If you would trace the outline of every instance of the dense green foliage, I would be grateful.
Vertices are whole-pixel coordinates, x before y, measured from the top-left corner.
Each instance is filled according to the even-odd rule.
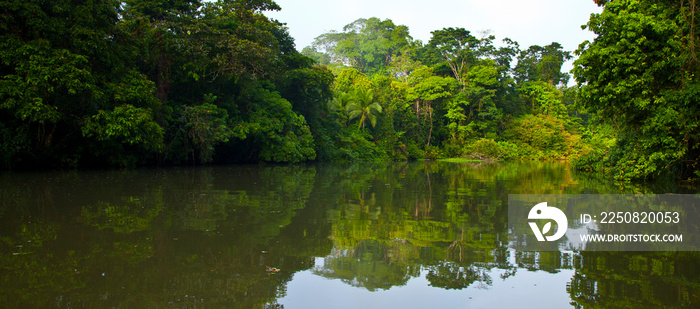
[[[589,151],[586,143],[581,142],[583,130],[569,94],[575,93],[575,89],[566,87],[569,75],[560,71],[562,64],[572,56],[557,43],[521,50],[516,42],[506,38],[499,48],[494,42],[495,37],[485,34],[479,39],[463,28],[446,28],[432,32],[432,37],[427,44],[413,39],[404,25],[396,25],[390,20],[371,19],[358,19],[345,27],[342,32],[331,31],[318,37],[311,46],[301,52],[335,71],[334,98],[331,103],[332,110],[341,111],[338,119],[345,127],[362,115],[367,115],[374,125],[367,127],[361,120],[357,125],[361,132],[350,129],[336,140],[344,140],[349,135],[367,139],[370,143],[352,144],[353,147],[369,147],[374,150],[358,152],[359,159],[376,159],[375,154],[380,154],[379,158],[402,159],[451,157],[455,156],[482,159],[558,159],[576,157]],[[366,104],[362,114],[356,105],[364,101],[360,96],[371,92],[379,112],[369,113]],[[534,143],[526,139],[517,139],[518,134],[544,135],[545,143]],[[557,129],[558,138],[551,139],[544,128]],[[347,152],[347,144],[336,143],[339,152]],[[484,151],[485,141],[491,142],[489,151]],[[347,105],[352,109],[347,115],[342,112]],[[530,128],[531,132],[522,132],[524,127]]]
[[[499,42],[486,31],[476,36],[462,27],[435,30],[427,43],[412,39],[407,26],[376,18],[358,19],[338,31],[325,32],[299,54],[284,25],[265,16],[262,12],[281,9],[271,0],[204,1],[102,0],[85,3],[65,0],[52,2],[5,0],[0,7],[0,164],[1,168],[163,165],[208,163],[385,160],[455,157],[471,159],[576,159],[580,168],[609,170],[617,179],[651,178],[667,171],[686,177],[699,169],[698,76],[700,65],[695,53],[695,6],[686,3],[639,1],[602,1],[604,13],[592,16],[588,26],[599,37],[580,46],[575,75],[580,87],[567,87],[569,74],[561,71],[562,64],[573,56],[558,43],[521,49],[518,43],[506,38]]]
[[[0,165],[5,168],[22,167],[131,166],[135,165],[252,162],[260,161],[283,162],[354,160],[397,160],[472,155],[479,139],[495,140],[497,151],[487,155],[494,158],[513,158],[512,148],[537,148],[518,152],[518,157],[549,158],[569,157],[563,150],[575,147],[558,138],[554,144],[536,144],[523,140],[509,140],[502,132],[519,131],[515,127],[533,113],[549,127],[570,123],[567,106],[561,101],[568,75],[560,72],[561,64],[570,57],[557,43],[520,50],[516,43],[506,39],[505,47],[496,48],[490,35],[479,39],[463,28],[436,29],[427,45],[412,39],[407,26],[376,18],[358,19],[340,31],[323,34],[300,54],[283,24],[263,16],[264,11],[281,9],[273,2],[248,0],[205,2],[194,0],[167,2],[147,0],[75,2],[66,0],[49,2],[5,0],[0,7]],[[570,135],[578,136],[578,127],[565,126]],[[518,66],[510,65],[517,57]]]
[[[3,1],[0,7],[0,105],[2,166],[85,166],[159,164],[256,161],[296,162],[316,159],[314,140],[305,115],[319,112],[308,105],[323,103],[329,97],[332,76],[328,70],[312,67],[311,61],[297,53],[284,26],[263,16],[262,11],[280,9],[273,1],[219,1],[214,3],[197,1],[107,0],[87,2],[67,1]]]
[[[591,16],[588,28],[599,36],[592,42],[584,42],[578,51],[580,55],[574,73],[577,80],[582,86],[579,92],[580,103],[611,129],[618,138],[614,147],[609,151],[598,150],[583,158],[579,165],[583,168],[602,168],[618,179],[640,179],[657,177],[665,171],[687,178],[700,173],[700,73],[700,62],[697,57],[695,46],[699,37],[695,30],[700,22],[695,18],[697,11],[694,1],[652,1],[627,0],[623,1],[599,1],[604,7],[603,13]]]

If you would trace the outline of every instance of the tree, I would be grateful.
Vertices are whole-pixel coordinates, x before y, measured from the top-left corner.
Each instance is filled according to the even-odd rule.
[[[551,115],[556,118],[560,118],[567,115],[567,107],[562,103],[563,93],[553,85],[543,81],[528,81],[522,85],[519,92],[522,98],[523,98],[531,113],[536,114],[541,113],[547,115]]]
[[[537,45],[530,46],[527,50],[520,51],[518,58],[518,62],[514,70],[515,78],[519,85],[529,81],[543,81],[555,85],[566,85],[569,79],[569,74],[561,72],[561,68],[564,62],[572,58],[571,54],[567,51],[563,51],[563,47],[558,42],[554,42],[544,47]]]
[[[619,179],[641,179],[657,177],[664,171],[687,177],[700,169],[700,91],[700,66],[692,47],[698,36],[694,31],[698,21],[692,18],[697,8],[687,3],[625,0],[606,2],[602,13],[592,15],[587,27],[598,35],[593,42],[584,42],[577,51],[579,58],[575,63],[574,76],[581,87],[577,95],[581,105],[617,130],[618,142],[611,152],[594,159]]]
[[[372,91],[356,90],[353,94],[355,99],[348,103],[346,107],[348,114],[349,120],[352,120],[358,117],[360,117],[358,128],[364,128],[364,124],[366,120],[369,120],[372,127],[375,127],[377,122],[377,115],[383,112],[380,104],[374,101],[374,95]]]
[[[162,148],[163,142],[163,130],[153,119],[150,110],[136,107],[128,104],[115,107],[112,111],[100,110],[97,114],[86,120],[82,129],[85,136],[89,138],[93,138],[97,141],[102,143],[95,151],[100,155],[108,157],[112,164],[123,166],[132,166],[137,163],[138,157],[132,152],[125,152],[124,147],[135,146],[147,152],[158,152]]]
[[[404,49],[408,48],[412,41],[408,31],[408,27],[401,25],[396,25],[389,19],[383,21],[375,17],[367,19],[359,19],[344,27],[343,32],[336,35],[331,35],[331,39],[336,41],[335,48],[335,52],[347,61],[352,66],[365,73],[371,73],[378,72],[389,66],[392,59],[395,55],[401,54]]]
[[[185,106],[182,112],[182,118],[183,126],[190,141],[195,145],[202,163],[208,163],[212,160],[216,145],[220,143],[228,142],[229,138],[233,136],[234,132],[227,126],[228,114],[226,110],[218,107],[214,104],[218,97],[211,95],[205,95],[203,104],[192,106]],[[196,150],[192,149],[193,158]]]
[[[408,78],[411,72],[421,67],[420,61],[415,61],[411,59],[411,57],[405,54],[393,57],[387,72],[393,77],[404,83],[408,83]]]
[[[515,57],[520,53],[519,44],[508,38],[503,39],[504,46],[500,47],[493,53],[492,58],[495,62],[498,75],[498,84],[495,88],[494,100],[494,104],[507,115],[517,114],[521,111],[517,94],[515,81],[511,64]]]
[[[492,60],[488,59],[486,60],[480,60],[478,64],[474,65],[469,72],[465,75],[466,81],[465,87],[454,96],[446,105],[447,111],[445,115],[449,120],[447,125],[450,132],[453,143],[459,144],[472,134],[476,133],[483,136],[487,133],[489,127],[492,127],[494,120],[501,117],[501,111],[496,108],[494,101],[497,85],[498,87],[498,73],[496,63]]]
[[[433,102],[439,100],[445,99],[451,96],[456,86],[456,80],[450,77],[433,76],[430,68],[424,67],[413,72],[409,79],[411,82],[415,83],[408,94],[407,99],[414,102],[416,115],[422,115],[424,119],[428,118],[429,124],[429,129],[426,146],[430,146],[433,130]]]
[[[253,90],[250,94],[254,103],[248,118],[236,124],[242,134],[241,139],[252,138],[253,145],[249,150],[257,154],[256,160],[274,162],[289,162],[293,163],[312,160],[316,157],[313,138],[304,117],[295,113],[290,102],[282,98],[279,93],[260,88]]]
[[[364,74],[358,70],[354,68],[343,68],[337,75],[335,82],[335,90],[343,92],[352,92],[356,90],[370,91],[373,87],[372,81]]]
[[[463,75],[466,73],[468,66],[476,60],[476,56],[475,51],[479,45],[480,41],[463,28],[446,28],[431,32],[432,36],[429,42],[428,48],[433,57],[439,59],[449,67],[453,76],[462,86],[466,83]]]
[[[155,97],[162,102],[167,101],[171,90],[173,74],[172,65],[182,60],[185,56],[194,57],[190,52],[196,44],[196,37],[181,35],[187,31],[194,30],[194,25],[202,3],[197,0],[160,1],[154,0],[129,0],[124,3],[122,15],[124,19],[116,25],[123,31],[131,34],[129,43],[136,47],[141,57],[135,57],[144,73],[155,83],[156,88]]]
[[[360,18],[345,26],[342,32],[333,31],[317,36],[311,46],[304,49],[303,53],[315,59],[322,64],[351,66],[363,73],[370,74],[381,72],[388,68],[395,57],[412,53],[419,44],[412,39],[406,26],[394,24],[390,19],[383,20],[373,17],[368,19]]]
[[[29,166],[77,166],[79,160],[86,163],[95,160],[95,153],[132,157],[136,161],[150,157],[150,152],[160,148],[162,128],[151,126],[158,103],[153,97],[154,85],[146,76],[131,66],[131,47],[127,44],[129,35],[117,26],[120,19],[120,2],[103,0],[87,2],[59,1],[4,1],[0,9],[0,100],[0,120],[4,123],[1,134],[13,136],[14,143],[2,144],[1,152],[13,154],[14,159],[5,160],[13,164],[22,162]],[[107,123],[111,120],[139,119],[144,121],[121,127],[127,131],[110,132],[96,137],[105,143],[93,143],[93,138],[82,134],[92,129],[85,127],[96,121]],[[136,140],[144,136],[138,134],[122,140],[124,148],[114,148],[115,136],[124,133],[129,134],[127,127],[136,128],[142,124],[151,127],[153,140]],[[129,147],[136,144],[151,145],[144,148]],[[123,118],[127,114],[136,116]]]
[[[327,102],[332,99],[333,95],[332,86],[335,77],[328,68],[320,66],[314,66],[310,68],[306,67],[285,72],[282,79],[277,88],[282,96],[291,103],[295,112],[305,117],[312,131],[317,131],[322,130],[322,119],[328,112],[328,106]]]
[[[343,92],[336,92],[333,98],[329,103],[329,107],[331,110],[338,111],[346,111],[348,104],[354,100],[353,96],[351,93]]]
[[[322,132],[326,102],[331,96],[332,74],[328,69],[312,66],[313,60],[298,53],[284,25],[266,17],[260,12],[280,9],[272,0],[255,0],[203,2],[198,0],[132,0],[124,1],[102,0],[85,2],[28,0],[24,1],[4,1],[0,9],[0,136],[16,137],[0,141],[0,164],[9,168],[17,164],[54,166],[170,164],[265,160],[280,162],[309,160],[315,157],[309,124],[314,126],[313,131]]]

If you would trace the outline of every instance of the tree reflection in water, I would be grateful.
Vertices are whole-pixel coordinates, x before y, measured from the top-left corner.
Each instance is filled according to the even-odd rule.
[[[567,288],[573,307],[691,307],[699,305],[699,254],[691,252],[622,253],[618,252],[516,252],[507,248],[507,194],[526,193],[572,194],[642,192],[647,193],[688,192],[680,187],[661,187],[608,183],[572,173],[563,163],[462,164],[434,162],[418,162],[398,164],[368,163],[357,165],[249,166],[154,170],[8,174],[0,175],[0,306],[7,308],[32,307],[283,307],[276,302],[287,294],[286,287],[296,272],[305,271],[377,293],[406,284],[413,278],[423,277],[434,288],[457,290],[475,288],[488,289],[495,283],[528,271],[542,271],[554,274],[566,269],[575,271]]]

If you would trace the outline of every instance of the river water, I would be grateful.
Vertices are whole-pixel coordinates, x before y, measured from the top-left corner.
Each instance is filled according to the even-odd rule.
[[[618,184],[571,172],[565,163],[473,163],[417,162],[409,163],[364,163],[351,165],[239,166],[151,169],[116,171],[29,172],[0,174],[0,308],[464,308],[700,308],[700,254],[696,252],[519,252],[508,248],[507,221],[509,194],[698,193],[679,184],[649,185]]]

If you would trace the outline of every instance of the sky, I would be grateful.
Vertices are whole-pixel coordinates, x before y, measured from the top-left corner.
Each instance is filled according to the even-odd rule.
[[[591,14],[602,11],[592,0],[419,0],[357,0],[351,1],[319,0],[274,0],[283,9],[278,12],[265,12],[266,16],[287,24],[290,34],[295,40],[297,49],[300,50],[311,44],[314,38],[331,30],[342,31],[343,27],[359,18],[377,17],[381,19],[391,19],[395,24],[408,26],[412,38],[428,43],[432,31],[450,27],[460,27],[468,30],[478,37],[481,31],[488,30],[495,36],[497,45],[507,37],[519,42],[521,50],[533,45],[547,45],[553,42],[559,42],[567,51],[574,51],[583,40],[591,40],[596,36],[588,30],[582,30],[580,26],[587,23]],[[572,66],[570,62],[564,65],[563,70],[568,71]]]

